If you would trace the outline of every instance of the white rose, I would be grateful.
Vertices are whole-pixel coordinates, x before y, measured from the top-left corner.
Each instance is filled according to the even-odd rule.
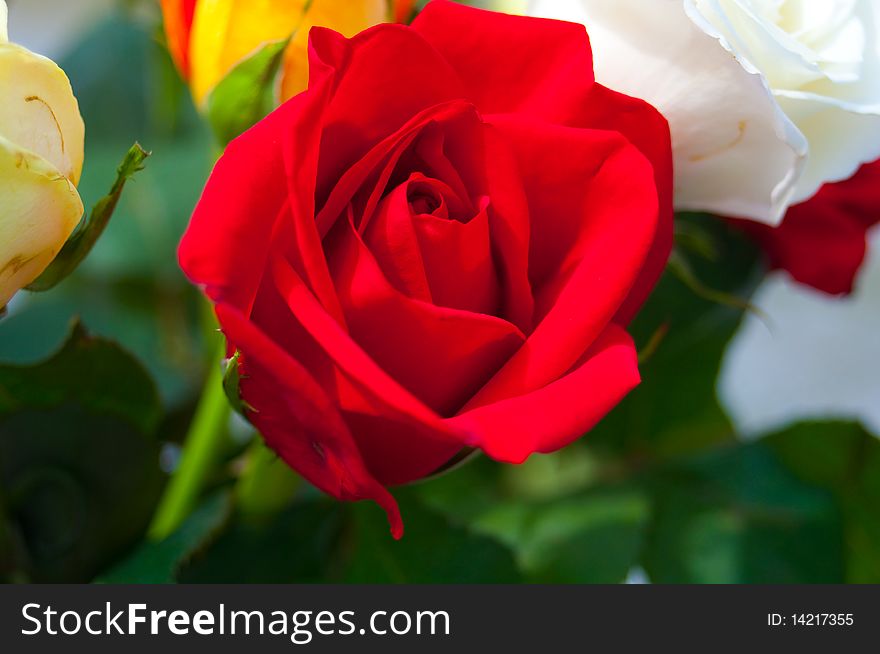
[[[653,103],[670,121],[676,166],[676,207],[685,210],[704,210],[778,225],[790,205],[811,197],[823,183],[847,179],[863,163],[880,159],[880,0],[530,0],[529,14],[585,23],[593,46],[596,74],[599,83]]]
[[[5,0],[0,0],[0,147],[0,310],[15,292],[35,279],[56,256],[83,214],[83,207],[76,189],[84,158],[84,125],[68,79],[62,70],[51,61],[7,40],[7,9]]]

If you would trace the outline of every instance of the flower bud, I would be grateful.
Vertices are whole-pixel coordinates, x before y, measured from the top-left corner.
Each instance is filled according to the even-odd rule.
[[[84,125],[68,78],[55,63],[7,40],[7,8],[4,0],[0,1],[0,154],[0,307],[4,306],[16,291],[33,281],[54,259],[82,216],[83,206],[76,188],[83,164],[84,150]]]
[[[180,71],[188,81],[197,104],[202,106],[211,90],[239,63],[268,43],[290,38],[281,77],[280,99],[285,100],[305,89],[308,78],[307,47],[310,28],[319,24],[349,36],[378,23],[388,21],[392,12],[412,3],[381,0],[273,0],[161,0],[169,49]]]

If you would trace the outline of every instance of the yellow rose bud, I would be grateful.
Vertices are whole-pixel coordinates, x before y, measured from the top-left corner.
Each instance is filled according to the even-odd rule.
[[[306,88],[308,76],[307,47],[309,30],[318,24],[351,36],[371,26],[391,19],[391,10],[395,3],[384,0],[228,0],[161,0],[169,46],[178,66],[189,81],[196,103],[201,105],[209,93],[238,63],[270,42],[292,37],[287,51],[281,79],[281,99],[286,100]]]
[[[0,309],[20,289],[36,279],[56,256],[83,215],[83,206],[76,188],[84,159],[84,125],[68,79],[62,70],[50,60],[8,41],[6,0],[0,0],[0,147]]]

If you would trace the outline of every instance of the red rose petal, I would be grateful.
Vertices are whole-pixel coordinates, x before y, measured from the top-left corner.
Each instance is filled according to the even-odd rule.
[[[542,319],[521,349],[506,364],[504,368],[471,400],[466,409],[538,389],[565,374],[614,317],[636,280],[654,240],[657,221],[657,196],[653,169],[648,160],[619,134],[554,126],[511,117],[496,117],[496,126],[514,146],[526,189],[531,219],[532,262],[530,267],[538,314]]]
[[[287,193],[287,181],[280,149],[274,146],[279,132],[285,130],[291,114],[297,112],[299,103],[291,103],[283,107],[230,144],[215,166],[182,240],[178,255],[181,268],[193,282],[201,286],[212,300],[225,302],[246,313],[250,311],[265,265],[276,220],[285,204]],[[259,161],[260,165],[241,166],[243,161]]]
[[[466,92],[483,114],[500,113],[520,113],[553,121],[561,107],[565,111],[572,105],[580,105],[593,82],[592,57],[586,31],[582,25],[566,22],[509,15],[475,9],[444,0],[436,0],[427,5],[412,24],[413,29],[427,39],[452,66],[464,82]]]
[[[437,439],[435,431],[423,425],[402,422],[388,415],[359,412],[342,412],[349,425],[364,459],[372,475],[383,484],[392,486],[413,482],[433,473],[440,468],[464,448],[465,438],[456,442]],[[449,425],[447,429],[457,431],[453,426]]]
[[[382,202],[377,213],[364,232],[364,239],[389,281],[404,294],[439,306],[492,315],[496,315],[499,307],[497,280],[492,255],[488,214],[485,208],[464,222],[450,218],[448,204],[444,196],[454,195],[451,189],[437,180],[430,180],[416,172],[409,180],[390,193]],[[411,202],[412,193],[426,192],[420,186],[433,188],[439,196],[437,211],[442,215],[415,214]],[[455,208],[455,213],[461,214],[466,210],[460,206]]]
[[[524,336],[514,325],[500,318],[437,306],[406,297],[392,287],[366,246],[350,224],[340,222],[328,239],[327,246],[331,267],[352,337],[385,370],[440,415],[453,415],[524,341]]]
[[[623,329],[611,323],[571,371],[548,384],[520,396],[509,397],[466,411],[448,422],[475,435],[472,445],[481,447],[492,458],[504,462],[521,463],[533,452],[552,452],[567,445],[588,431],[631,390],[639,383],[637,356],[632,340]]]
[[[855,279],[864,260],[867,248],[866,233],[869,228],[880,222],[880,161],[863,166],[850,180],[823,186],[814,198],[790,208],[782,224],[776,229],[748,221],[734,221],[742,228],[756,238],[768,255],[772,267],[785,270],[797,281],[832,295],[849,294],[853,291]]]
[[[616,321],[626,326],[636,314],[653,289],[665,269],[673,244],[673,165],[670,134],[667,120],[653,107],[642,100],[623,95],[595,83],[588,102],[580,107],[580,114],[570,125],[618,131],[645,155],[653,166],[658,198],[658,222],[650,252],[628,297],[616,316]]]
[[[219,303],[217,313],[226,336],[242,353],[242,393],[256,410],[248,416],[265,440],[288,464],[321,490],[343,500],[372,499],[385,509],[395,538],[402,537],[403,526],[398,507],[393,497],[368,471],[349,430],[333,402],[309,372],[235,308]]]
[[[308,289],[285,260],[275,259],[272,273],[273,282],[285,300],[290,316],[297,319],[301,327],[343,374],[384,413],[400,420],[427,425],[437,432],[437,438],[459,442],[461,438],[440,420],[439,416],[417,399],[386,372],[334,321],[311,295]],[[344,396],[339,401],[343,407],[350,411],[356,411],[359,407],[353,407]]]
[[[591,49],[583,25],[487,12],[443,0],[434,0],[420,14],[412,25],[439,50],[461,74],[469,94],[482,113],[516,113],[572,127],[616,130],[627,137],[653,164],[660,198],[659,220],[650,254],[630,295],[621,307],[617,320],[626,325],[642,305],[663,272],[672,247],[673,193],[672,157],[668,126],[664,118],[652,107],[643,101],[614,92],[594,83]],[[474,27],[465,31],[457,27],[463,24]]]
[[[322,28],[313,28],[310,34],[310,44],[315,57],[334,71],[333,96],[321,117],[324,125],[316,196],[320,207],[348,168],[359,160],[377,143],[397,131],[423,110],[464,97],[460,81],[455,71],[424,39],[408,27],[385,24],[371,28],[348,40],[335,32]]]

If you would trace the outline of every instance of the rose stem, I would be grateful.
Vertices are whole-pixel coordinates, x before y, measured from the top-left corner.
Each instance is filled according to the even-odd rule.
[[[185,440],[178,468],[174,471],[161,499],[148,532],[149,539],[162,540],[176,530],[193,509],[209,475],[227,445],[226,432],[231,410],[223,389],[223,373],[219,361],[225,357],[225,343],[221,337],[217,354],[212,359],[212,364],[196,410]]]

